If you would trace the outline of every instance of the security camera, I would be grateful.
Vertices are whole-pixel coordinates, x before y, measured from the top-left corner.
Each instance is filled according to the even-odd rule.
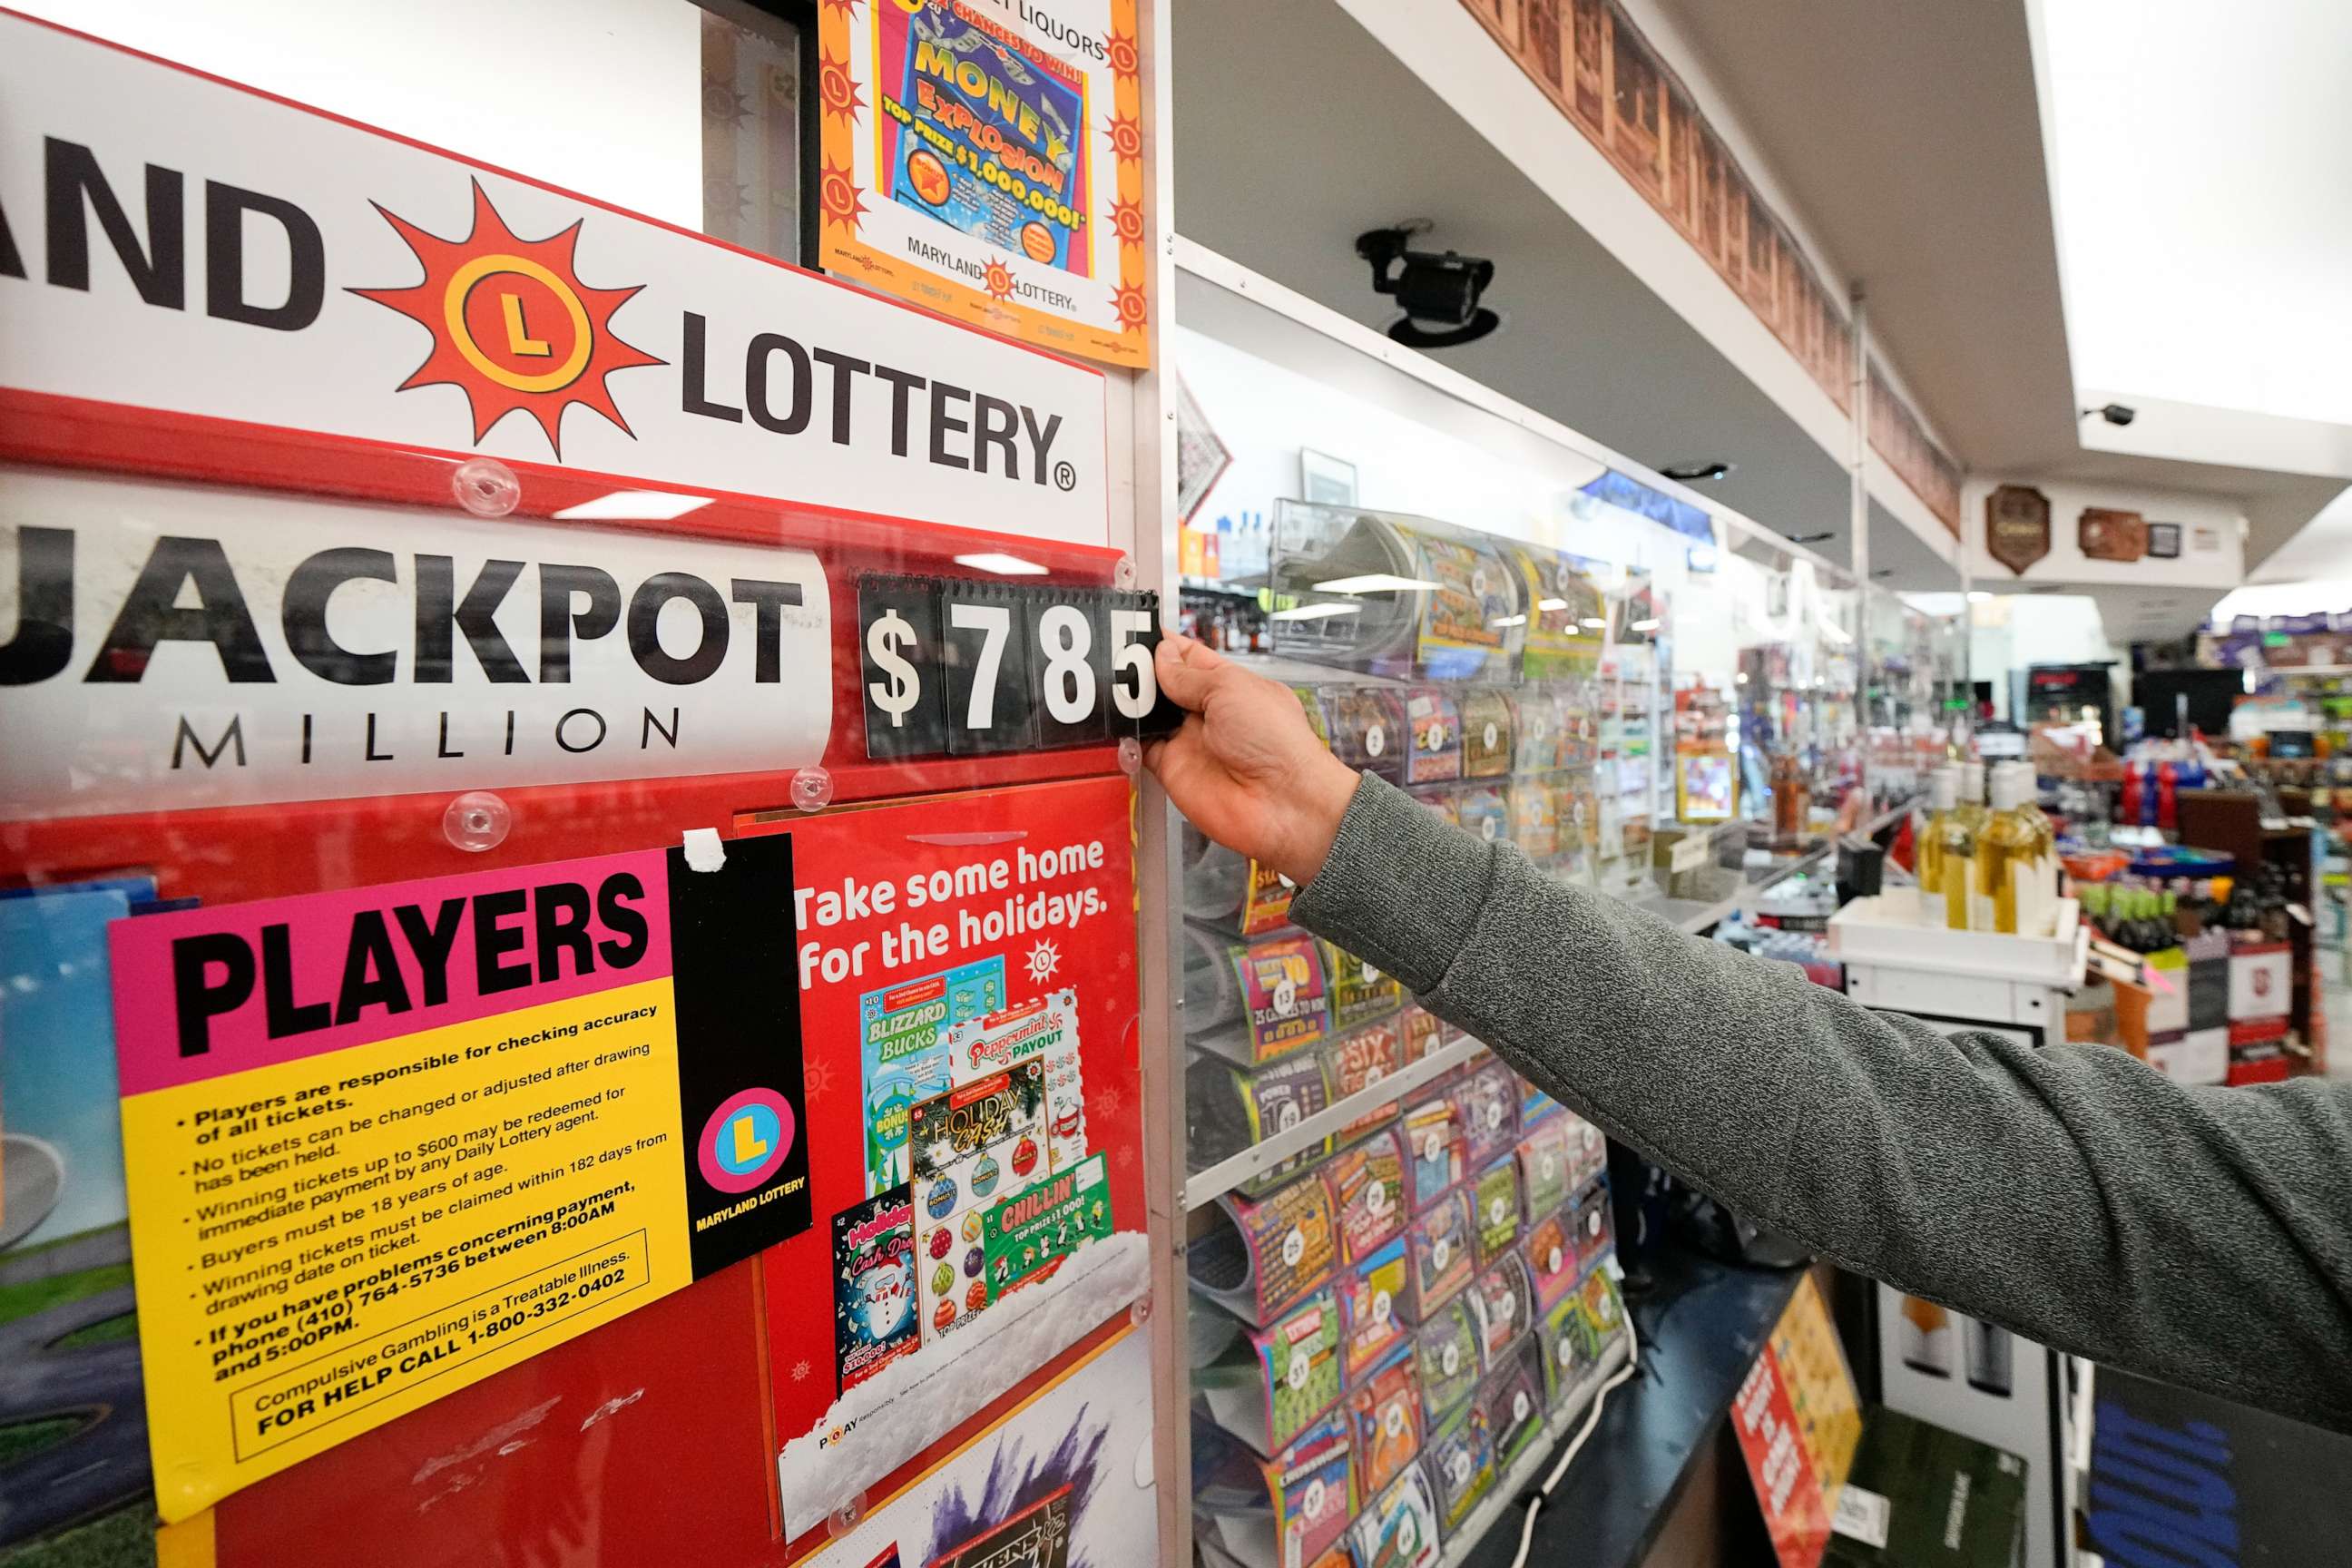
[[[2101,407],[2082,409],[2078,416],[2086,417],[2095,415],[2113,426],[2127,426],[2137,418],[2137,410],[2130,406],[2116,403],[2111,403]]]
[[[1478,301],[1495,277],[1494,262],[1448,250],[1440,254],[1409,248],[1415,227],[1401,226],[1369,231],[1357,237],[1356,253],[1371,265],[1375,293],[1394,297],[1404,314],[1387,330],[1392,340],[1418,348],[1443,348],[1466,343],[1493,332],[1501,324],[1499,315]]]

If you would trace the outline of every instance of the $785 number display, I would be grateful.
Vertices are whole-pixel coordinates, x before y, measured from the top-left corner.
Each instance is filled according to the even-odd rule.
[[[1126,735],[1149,736],[1174,728],[1182,714],[1159,693],[1152,661],[1160,637],[1157,595],[1139,591],[1045,585],[1031,587],[960,579],[868,575],[858,584],[859,626],[866,753],[872,760],[942,754],[969,755],[1106,743]]]

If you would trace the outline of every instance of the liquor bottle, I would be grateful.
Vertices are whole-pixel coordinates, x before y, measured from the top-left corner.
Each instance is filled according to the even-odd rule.
[[[1952,766],[1936,769],[1930,783],[1930,808],[1917,834],[1916,872],[1919,893],[1924,907],[1933,909],[1940,918],[1942,856],[1942,831],[1957,803],[1958,772]]]
[[[1966,794],[1967,770],[1962,771],[1962,799],[1946,816],[1939,834],[1940,847],[1939,861],[1945,925],[1950,930],[1972,930],[1971,909],[1975,900],[1977,829],[1968,811]]]
[[[2258,924],[2264,938],[2275,942],[2285,942],[2289,935],[2285,875],[2277,866],[2266,865],[2261,868],[2258,895],[2259,910]]]
[[[1971,906],[1971,928],[2014,935],[2032,928],[2020,922],[2021,915],[2029,921],[2039,869],[2033,829],[2018,811],[2021,781],[2013,769],[2001,767],[1993,772],[1991,814],[1977,837],[1976,855],[1978,897]]]
[[[1980,1392],[2005,1399],[2012,1394],[2012,1357],[2011,1334],[2000,1326],[1971,1318],[1962,1320],[1968,1325],[1963,1352],[1967,1382]]]
[[[2004,792],[2001,798],[2014,800],[2004,813],[2012,819],[2020,853],[2011,862],[2012,879],[2015,884],[2016,931],[2036,935],[2049,924],[2058,894],[2058,871],[2054,833],[2032,799],[2036,787],[2031,764],[2021,761],[1998,764],[1994,769],[1994,789]]]
[[[2252,932],[2260,927],[2260,900],[2252,879],[2242,876],[2234,879],[2230,892],[2223,922],[2232,931]]]
[[[1986,768],[1984,763],[1972,761],[1961,763],[1958,796],[1956,810],[1968,823],[1972,832],[1980,832],[1990,814],[1986,805]]]
[[[1952,1373],[1951,1341],[1955,1337],[1949,1315],[1942,1306],[1906,1295],[1900,1310],[1900,1352],[1903,1363],[1927,1375],[1948,1379]]]

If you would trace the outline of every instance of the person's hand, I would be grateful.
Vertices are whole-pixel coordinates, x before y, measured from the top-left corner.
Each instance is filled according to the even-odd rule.
[[[1297,693],[1283,685],[1240,668],[1193,639],[1171,635],[1159,644],[1155,669],[1161,691],[1189,712],[1178,732],[1151,745],[1145,759],[1180,810],[1206,836],[1303,885],[1320,870],[1358,783],[1356,773],[1328,752],[1309,726]]]

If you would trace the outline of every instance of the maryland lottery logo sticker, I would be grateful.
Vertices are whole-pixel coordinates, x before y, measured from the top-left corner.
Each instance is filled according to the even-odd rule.
[[[561,419],[573,405],[588,407],[635,438],[605,381],[615,371],[667,363],[625,342],[612,328],[612,317],[643,285],[607,289],[590,286],[579,277],[574,259],[582,222],[538,240],[524,240],[509,227],[478,182],[473,183],[472,228],[462,239],[442,238],[374,203],[425,269],[422,281],[409,286],[350,290],[413,319],[433,335],[430,353],[396,390],[453,384],[467,396],[477,446],[502,418],[520,410],[537,421],[559,458]]]
[[[782,1167],[797,1131],[792,1105],[772,1089],[754,1089],[742,1091],[724,1102],[706,1122],[698,1144],[698,1165],[704,1180],[716,1190],[729,1194],[744,1193],[763,1184]]]

